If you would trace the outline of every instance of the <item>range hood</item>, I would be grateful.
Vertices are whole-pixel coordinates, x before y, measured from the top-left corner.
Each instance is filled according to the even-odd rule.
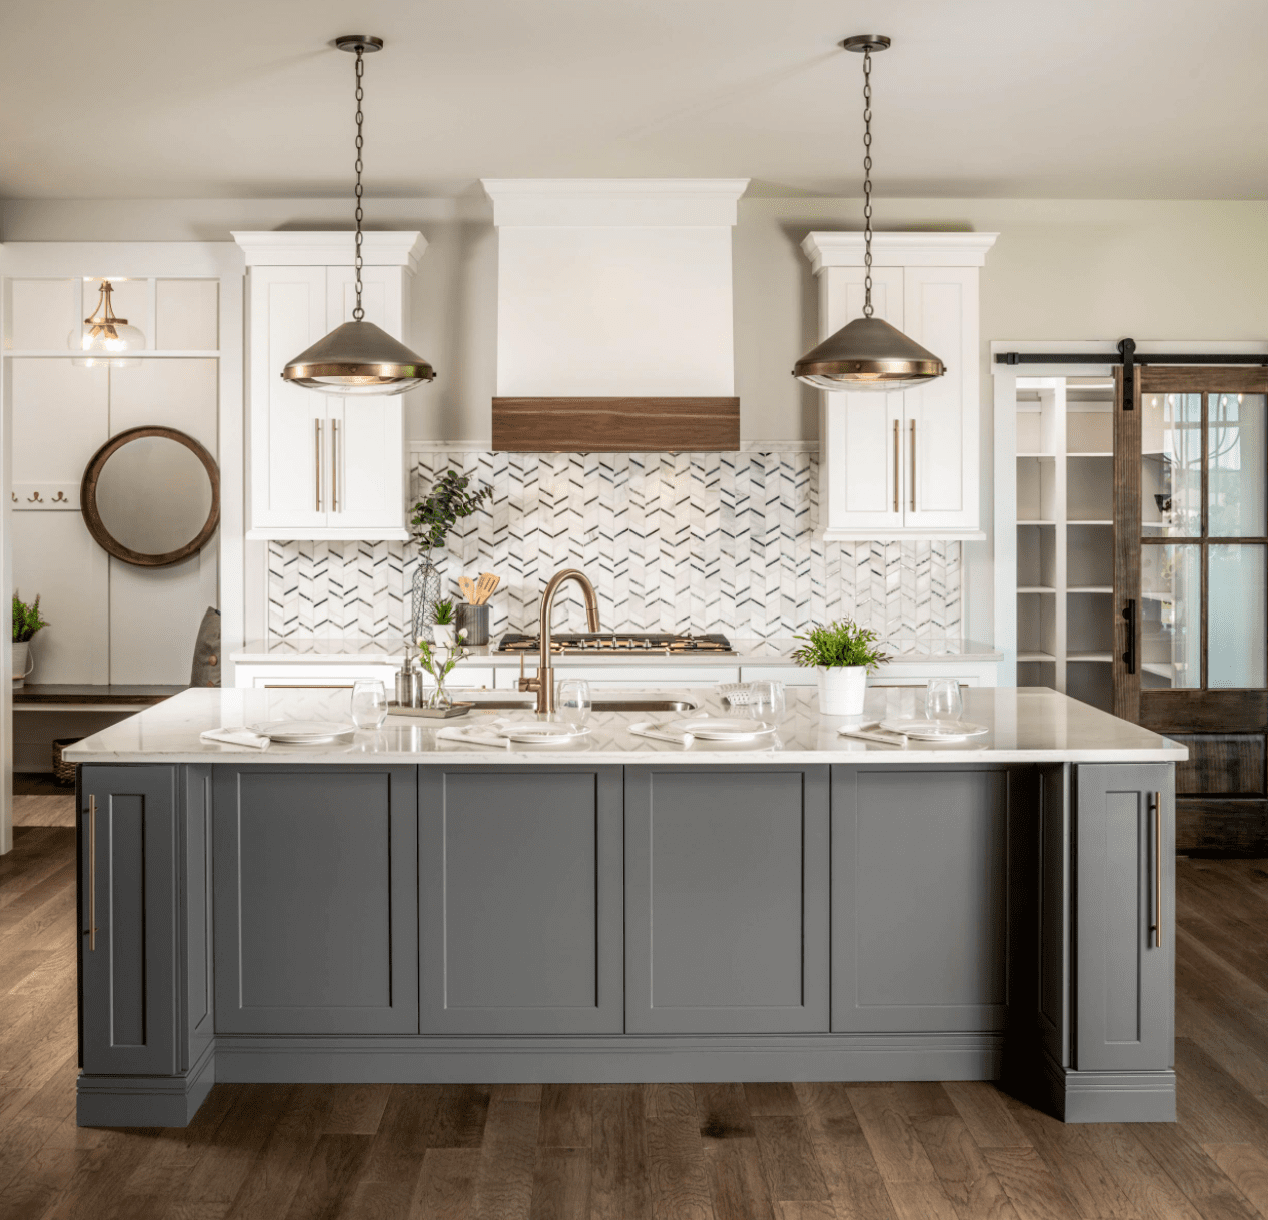
[[[493,449],[507,451],[609,451],[738,449],[740,404],[735,396],[732,231],[747,179],[483,180],[493,204],[498,240],[497,392],[493,402]]]

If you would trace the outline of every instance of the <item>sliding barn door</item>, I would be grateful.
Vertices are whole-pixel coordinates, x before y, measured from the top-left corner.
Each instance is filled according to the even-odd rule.
[[[1115,405],[1115,611],[1114,712],[1187,745],[1191,758],[1176,769],[1178,849],[1258,856],[1268,854],[1268,783],[1265,776],[1268,705],[1268,371],[1260,368],[1138,368],[1131,395],[1125,397],[1120,370]]]

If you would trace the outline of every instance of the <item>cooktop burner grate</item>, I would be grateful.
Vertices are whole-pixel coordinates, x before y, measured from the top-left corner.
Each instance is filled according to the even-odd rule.
[[[691,634],[619,632],[601,633],[561,633],[552,637],[551,654],[582,654],[627,655],[664,653],[671,654],[707,653],[719,655],[735,655],[729,640],[722,634],[695,635]],[[507,632],[499,643],[497,651],[504,653],[525,653],[539,651],[538,637]]]

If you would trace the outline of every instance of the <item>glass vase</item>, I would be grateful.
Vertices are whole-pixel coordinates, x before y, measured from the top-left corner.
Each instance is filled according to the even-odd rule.
[[[447,686],[447,675],[436,678],[436,684],[428,698],[428,707],[434,709],[446,709],[452,706],[453,699]]]
[[[441,583],[439,569],[432,563],[429,552],[421,556],[413,577],[411,605],[411,629],[410,642],[414,643],[421,637],[430,643],[434,642],[433,625],[435,604],[440,599]]]

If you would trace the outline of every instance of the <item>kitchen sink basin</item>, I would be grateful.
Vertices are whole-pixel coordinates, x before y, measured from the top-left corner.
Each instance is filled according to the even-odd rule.
[[[697,709],[699,705],[695,701],[659,696],[630,696],[626,697],[600,697],[593,700],[591,709],[595,712],[689,712]],[[535,697],[530,694],[521,696],[511,695],[485,699],[477,694],[468,697],[476,704],[476,710],[533,710],[536,705]],[[458,699],[464,699],[469,696],[459,694]]]

